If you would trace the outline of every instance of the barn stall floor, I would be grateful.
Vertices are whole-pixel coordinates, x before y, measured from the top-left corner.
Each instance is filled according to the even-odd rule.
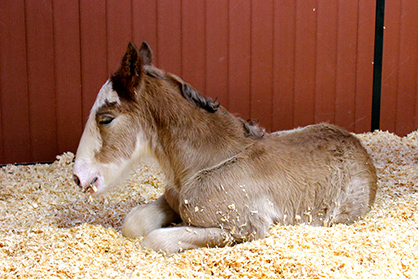
[[[230,278],[381,278],[416,278],[418,274],[418,130],[402,138],[386,132],[377,132],[358,135],[372,156],[378,171],[379,189],[375,206],[367,216],[350,226],[340,225],[329,228],[322,228],[306,226],[274,226],[267,238],[230,247],[215,249],[198,249],[167,257],[151,251],[142,250],[140,246],[141,240],[125,239],[119,232],[124,215],[136,204],[151,202],[163,192],[161,173],[152,165],[143,165],[121,186],[105,196],[90,198],[73,185],[71,173],[73,154],[67,153],[57,157],[57,161],[50,165],[17,166],[11,165],[0,168],[0,278],[177,278],[186,277],[205,278],[209,277]]]

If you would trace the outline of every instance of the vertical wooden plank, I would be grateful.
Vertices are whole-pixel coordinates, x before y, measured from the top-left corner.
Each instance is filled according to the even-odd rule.
[[[3,131],[2,118],[3,120],[2,111],[2,98],[0,98],[0,164],[4,164],[5,160],[4,153],[4,148]],[[0,96],[2,93],[1,87],[0,86]],[[1,74],[1,68],[0,70],[0,76]],[[0,83],[1,81],[1,76],[0,78]],[[0,64],[1,66],[1,61]],[[1,48],[1,44],[0,46]]]
[[[31,142],[32,147],[31,156],[31,161],[50,161],[54,159],[57,153],[56,105],[55,84],[54,51],[53,18],[52,1],[28,1],[26,4],[26,20],[28,75],[28,80],[30,116]]]
[[[25,10],[24,1],[0,1],[0,17],[1,21],[0,28],[0,98],[1,111],[0,120],[2,139],[0,143],[2,146],[2,153],[1,164],[7,163],[26,162],[30,161],[30,145],[29,106],[27,82],[27,77],[25,23]]]
[[[210,1],[206,1],[206,81],[206,90],[205,94],[213,98],[217,98],[221,105],[228,108],[228,36],[229,32],[228,19],[228,1],[220,0],[214,0]]]
[[[121,59],[126,50],[128,44],[132,39],[132,9],[131,0],[107,0],[107,48],[108,70],[109,75],[116,71],[120,64]]]
[[[182,1],[182,76],[184,80],[193,85],[198,90],[203,92],[205,89],[205,63],[206,53],[205,44],[206,40],[205,31],[205,0],[195,0],[193,1]]]
[[[86,123],[90,111],[98,92],[107,79],[108,78],[107,69],[107,52],[106,47],[107,43],[106,36],[106,0],[80,0],[80,13],[81,63],[82,102],[83,114],[83,123]]]
[[[229,86],[228,90],[229,94],[229,100],[228,107],[231,112],[236,113],[244,119],[250,119],[250,100],[251,68],[251,4],[250,0],[241,1],[237,0],[230,0],[229,5],[229,75]]]
[[[333,123],[335,122],[335,101],[336,79],[337,52],[338,8],[338,1],[319,0],[316,11],[318,15],[316,66],[317,64],[316,75],[315,110],[315,122],[318,123],[322,122]]]
[[[166,71],[182,76],[182,35],[181,18],[182,12],[181,1],[162,0],[157,2],[157,21],[158,29],[157,33],[158,43],[157,47],[158,53],[158,66]]]
[[[5,164],[4,150],[3,145],[4,147],[3,132],[2,121],[3,117],[2,116],[1,100],[1,98],[0,101],[0,164]],[[1,88],[0,90],[0,95],[1,93]]]
[[[54,18],[55,54],[56,75],[57,117],[58,153],[60,154],[66,151],[70,151],[75,152],[82,132],[82,116],[81,91],[80,55],[79,12],[79,3],[71,0],[65,0],[57,2],[53,2]]]
[[[295,77],[294,122],[294,126],[305,126],[314,122],[315,102],[315,82],[316,60],[316,47],[317,11],[316,13],[317,4],[317,0],[311,0],[307,1],[297,1],[296,6],[296,33],[295,56]]]
[[[409,133],[415,129],[415,121],[414,121],[416,110],[415,106],[417,95],[416,89],[417,87],[417,76],[418,54],[417,50],[418,44],[418,25],[416,21],[416,18],[418,14],[418,3],[415,1],[402,1],[402,8],[400,32],[400,46],[399,69],[398,94],[396,132],[398,135],[403,136]]]
[[[412,130],[413,131],[414,131],[418,130],[418,72],[417,75],[415,78],[416,87],[415,99],[415,105],[414,122],[414,126]],[[417,48],[418,50],[418,45]]]
[[[380,128],[383,130],[388,130],[394,132],[396,129],[396,113],[398,89],[399,50],[399,43],[400,39],[399,35],[400,31],[401,5],[401,1],[388,1],[385,4],[386,7],[385,18],[384,43],[383,48],[383,58],[382,81],[381,104],[381,113]]]
[[[139,48],[142,41],[146,41],[150,46],[153,49],[154,63],[157,63],[158,59],[157,40],[157,1],[138,0],[132,2],[132,11],[133,19],[132,17],[133,29],[133,41]]]
[[[376,1],[364,0],[359,0],[359,11],[358,20],[359,24],[358,28],[357,45],[356,86],[355,109],[355,119],[354,132],[358,133],[371,131],[371,115],[373,84],[373,68],[374,46],[375,13],[376,5]]]
[[[260,125],[270,130],[272,129],[273,93],[272,79],[273,69],[273,20],[274,2],[272,1],[252,1],[252,18],[251,35],[252,39],[251,54],[251,106],[250,117],[255,118],[260,120]]]
[[[417,70],[417,74],[415,78],[415,87],[416,85],[415,92],[415,102],[414,119],[414,125],[412,131],[414,131],[418,130],[418,72]],[[418,45],[417,44],[416,49],[418,49]],[[418,13],[415,15],[418,16]]]
[[[337,70],[336,97],[336,115],[335,120],[336,124],[345,128],[350,131],[354,130],[355,109],[356,79],[357,48],[358,8],[358,1],[344,1],[342,0],[338,2],[339,6],[338,19],[338,37]]]
[[[294,54],[295,43],[296,1],[280,0],[275,2],[274,12],[274,62],[273,85],[274,91],[273,102],[274,108],[272,114],[272,130],[285,130],[293,128],[294,118],[294,96],[295,52]]]

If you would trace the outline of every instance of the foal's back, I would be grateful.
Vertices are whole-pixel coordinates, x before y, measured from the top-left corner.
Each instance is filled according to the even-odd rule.
[[[377,181],[374,167],[366,151],[357,138],[341,128],[327,124],[319,124],[280,133],[267,135],[257,140],[236,156],[212,168],[200,171],[182,191],[182,197],[189,202],[180,209],[183,220],[189,220],[191,225],[203,227],[211,226],[216,227],[220,226],[231,232],[235,241],[264,237],[273,223],[290,224],[304,223],[317,226],[327,226],[337,223],[350,224],[369,211],[375,199]],[[195,211],[195,208],[205,208],[205,211]]]
[[[269,135],[254,148],[256,153],[264,152],[253,166],[255,172],[259,173],[257,179],[268,185],[271,195],[281,214],[277,222],[288,224],[293,224],[302,222],[314,225],[331,225],[335,223],[351,223],[369,211],[374,202],[377,188],[377,180],[375,168],[367,152],[356,137],[345,130],[336,126],[328,124],[319,124],[280,133]]]

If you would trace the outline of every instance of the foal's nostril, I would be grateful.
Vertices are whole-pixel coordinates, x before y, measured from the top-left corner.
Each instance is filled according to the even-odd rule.
[[[81,187],[80,182],[80,180],[78,176],[77,175],[73,175],[73,179],[76,184]]]
[[[90,183],[90,185],[93,185],[98,179],[98,177],[95,177]]]

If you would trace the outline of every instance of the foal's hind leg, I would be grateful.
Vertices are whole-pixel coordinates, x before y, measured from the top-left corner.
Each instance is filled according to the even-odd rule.
[[[228,237],[224,230],[217,228],[206,228],[183,226],[184,227],[161,228],[153,231],[148,234],[142,243],[142,247],[146,249],[150,249],[163,252],[169,255],[173,253],[181,252],[185,250],[203,247],[224,247],[228,242]]]
[[[122,234],[127,237],[131,238],[135,238],[148,235],[152,231],[168,225],[176,221],[179,217],[171,208],[168,204],[164,194],[159,199],[150,204],[139,205],[132,209],[126,217],[123,224],[122,229]]]

